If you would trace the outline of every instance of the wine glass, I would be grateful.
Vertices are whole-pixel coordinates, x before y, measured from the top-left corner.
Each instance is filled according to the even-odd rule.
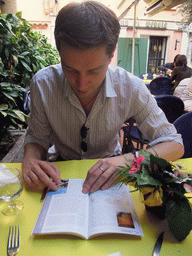
[[[2,213],[9,216],[17,214],[21,211],[23,207],[23,203],[21,201],[15,200],[21,193],[23,189],[23,180],[21,174],[19,170],[15,168],[8,168],[5,166],[1,166],[0,171],[0,199],[9,203],[2,209]]]

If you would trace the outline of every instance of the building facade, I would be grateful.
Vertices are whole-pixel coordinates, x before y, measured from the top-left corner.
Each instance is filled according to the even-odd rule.
[[[120,40],[112,62],[113,65],[119,65],[119,54],[122,40],[125,39],[123,43],[127,40],[127,45],[132,42],[130,47],[132,48],[133,38],[137,39],[138,47],[135,46],[135,51],[141,52],[142,55],[137,54],[135,57],[142,67],[142,70],[133,71],[136,75],[141,72],[147,72],[154,73],[158,72],[157,67],[163,63],[172,62],[176,54],[186,54],[188,61],[188,65],[191,66],[192,29],[190,28],[183,30],[181,24],[182,17],[177,7],[175,7],[170,10],[164,10],[159,13],[152,16],[145,15],[145,11],[148,6],[144,0],[138,0],[136,7],[133,4],[127,13],[123,16],[120,6],[132,3],[133,0],[116,1],[114,0],[109,1],[103,0],[102,2],[113,10],[117,15],[122,17],[120,20],[121,27]],[[67,0],[35,0],[31,1],[21,0],[7,0],[5,5],[1,9],[1,13],[15,13],[21,11],[23,19],[24,18],[34,25],[33,29],[43,34],[48,38],[50,43],[55,47],[54,36],[54,30],[55,18],[59,10],[65,5],[71,1]],[[130,56],[131,49],[128,53],[129,57],[125,62],[131,62],[134,56]],[[141,57],[146,61],[140,63]],[[129,66],[128,71],[131,71]]]

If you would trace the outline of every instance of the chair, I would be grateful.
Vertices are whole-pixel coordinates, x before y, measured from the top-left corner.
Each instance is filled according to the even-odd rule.
[[[155,98],[159,107],[160,107],[165,114],[169,122],[172,123],[179,117],[184,113],[184,104],[182,100],[180,98],[173,95],[158,95],[160,96],[155,96]]]
[[[144,136],[138,128],[138,127],[133,125],[135,121],[134,119],[130,119],[125,122],[126,126],[122,128],[124,132],[123,150],[123,153],[127,153],[132,151],[133,143],[134,142],[136,143],[135,150],[138,150],[143,149],[144,145],[149,144],[150,141]],[[155,97],[158,105],[162,110],[165,114],[169,122],[172,123],[179,117],[184,113],[184,105],[183,101],[179,98],[175,96],[171,95],[160,95]]]
[[[188,158],[192,157],[192,111],[181,116],[173,123],[178,133],[182,135],[185,152],[182,158]]]
[[[148,87],[151,93],[151,94],[155,95],[172,94],[171,89],[173,86],[173,85],[169,77],[163,76],[159,77],[158,77],[154,79],[150,82],[149,87]]]
[[[30,112],[31,98],[30,94],[30,90],[28,89],[24,94],[24,99],[23,108],[25,114],[26,112],[27,116]]]
[[[134,152],[135,150],[139,151],[137,150],[143,149],[144,144],[148,144],[149,142],[142,134],[138,128],[138,127],[134,125],[136,122],[134,118],[130,118],[125,122],[125,126],[122,127],[122,129],[124,133],[123,145],[122,152],[123,154],[131,152]],[[136,142],[136,146],[133,145],[133,142]]]
[[[147,79],[153,79],[153,75],[149,73],[142,73],[144,74],[140,74],[138,77],[141,79],[144,79],[144,75],[147,75]]]
[[[122,152],[123,154],[127,153],[132,152],[136,149],[135,148],[130,137],[130,132],[132,128],[135,121],[134,118],[131,118],[129,119],[125,122],[123,123],[126,125],[121,128],[122,129],[124,134],[123,139],[123,143]]]

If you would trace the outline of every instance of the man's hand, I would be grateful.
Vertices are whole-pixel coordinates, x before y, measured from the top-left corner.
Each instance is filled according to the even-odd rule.
[[[118,176],[117,174],[119,170],[120,170],[118,166],[123,165],[125,164],[126,160],[124,156],[115,156],[117,157],[105,158],[100,160],[88,171],[87,176],[83,185],[83,188],[82,192],[84,193],[88,193],[88,192],[92,193],[100,189],[104,190],[108,188],[117,180]],[[127,153],[126,158],[133,159],[133,154],[128,154]]]
[[[58,168],[52,163],[40,160],[32,159],[28,161],[23,160],[23,177],[25,181],[28,188],[31,189],[35,190],[39,190],[45,187],[48,187],[53,190],[57,190],[57,188],[56,184],[58,184],[61,182],[60,177],[60,172]]]
[[[57,188],[56,184],[58,184],[61,182],[59,169],[57,168],[55,164],[40,160],[42,159],[44,154],[45,154],[45,149],[41,146],[35,143],[30,143],[25,146],[25,148],[24,157],[22,165],[23,173],[23,177],[27,187],[30,189],[35,190],[39,190],[45,187],[48,187],[53,190],[57,190]]]
[[[88,171],[87,176],[83,185],[83,189],[82,192],[84,193],[88,193],[88,192],[92,193],[100,189],[104,190],[108,188],[119,178],[117,174],[119,170],[119,166],[125,166],[127,160],[133,160],[135,156],[131,153],[129,153],[124,155],[109,158],[105,158],[100,160]],[[157,153],[159,157],[166,159],[168,161],[174,161],[180,158],[181,158],[184,153],[184,148],[181,144],[174,142],[163,142],[158,144],[157,144],[146,150],[153,154]]]

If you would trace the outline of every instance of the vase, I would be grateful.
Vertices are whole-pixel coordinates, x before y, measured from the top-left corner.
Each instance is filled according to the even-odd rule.
[[[157,217],[162,220],[165,219],[166,216],[165,215],[166,208],[164,204],[163,204],[159,206],[149,206],[145,204],[145,209]],[[146,200],[149,195],[150,194],[145,194],[144,196],[144,200]]]
[[[146,210],[148,211],[157,217],[162,220],[165,219],[166,215],[165,217],[165,205],[157,206],[153,206],[153,207],[145,205]]]

